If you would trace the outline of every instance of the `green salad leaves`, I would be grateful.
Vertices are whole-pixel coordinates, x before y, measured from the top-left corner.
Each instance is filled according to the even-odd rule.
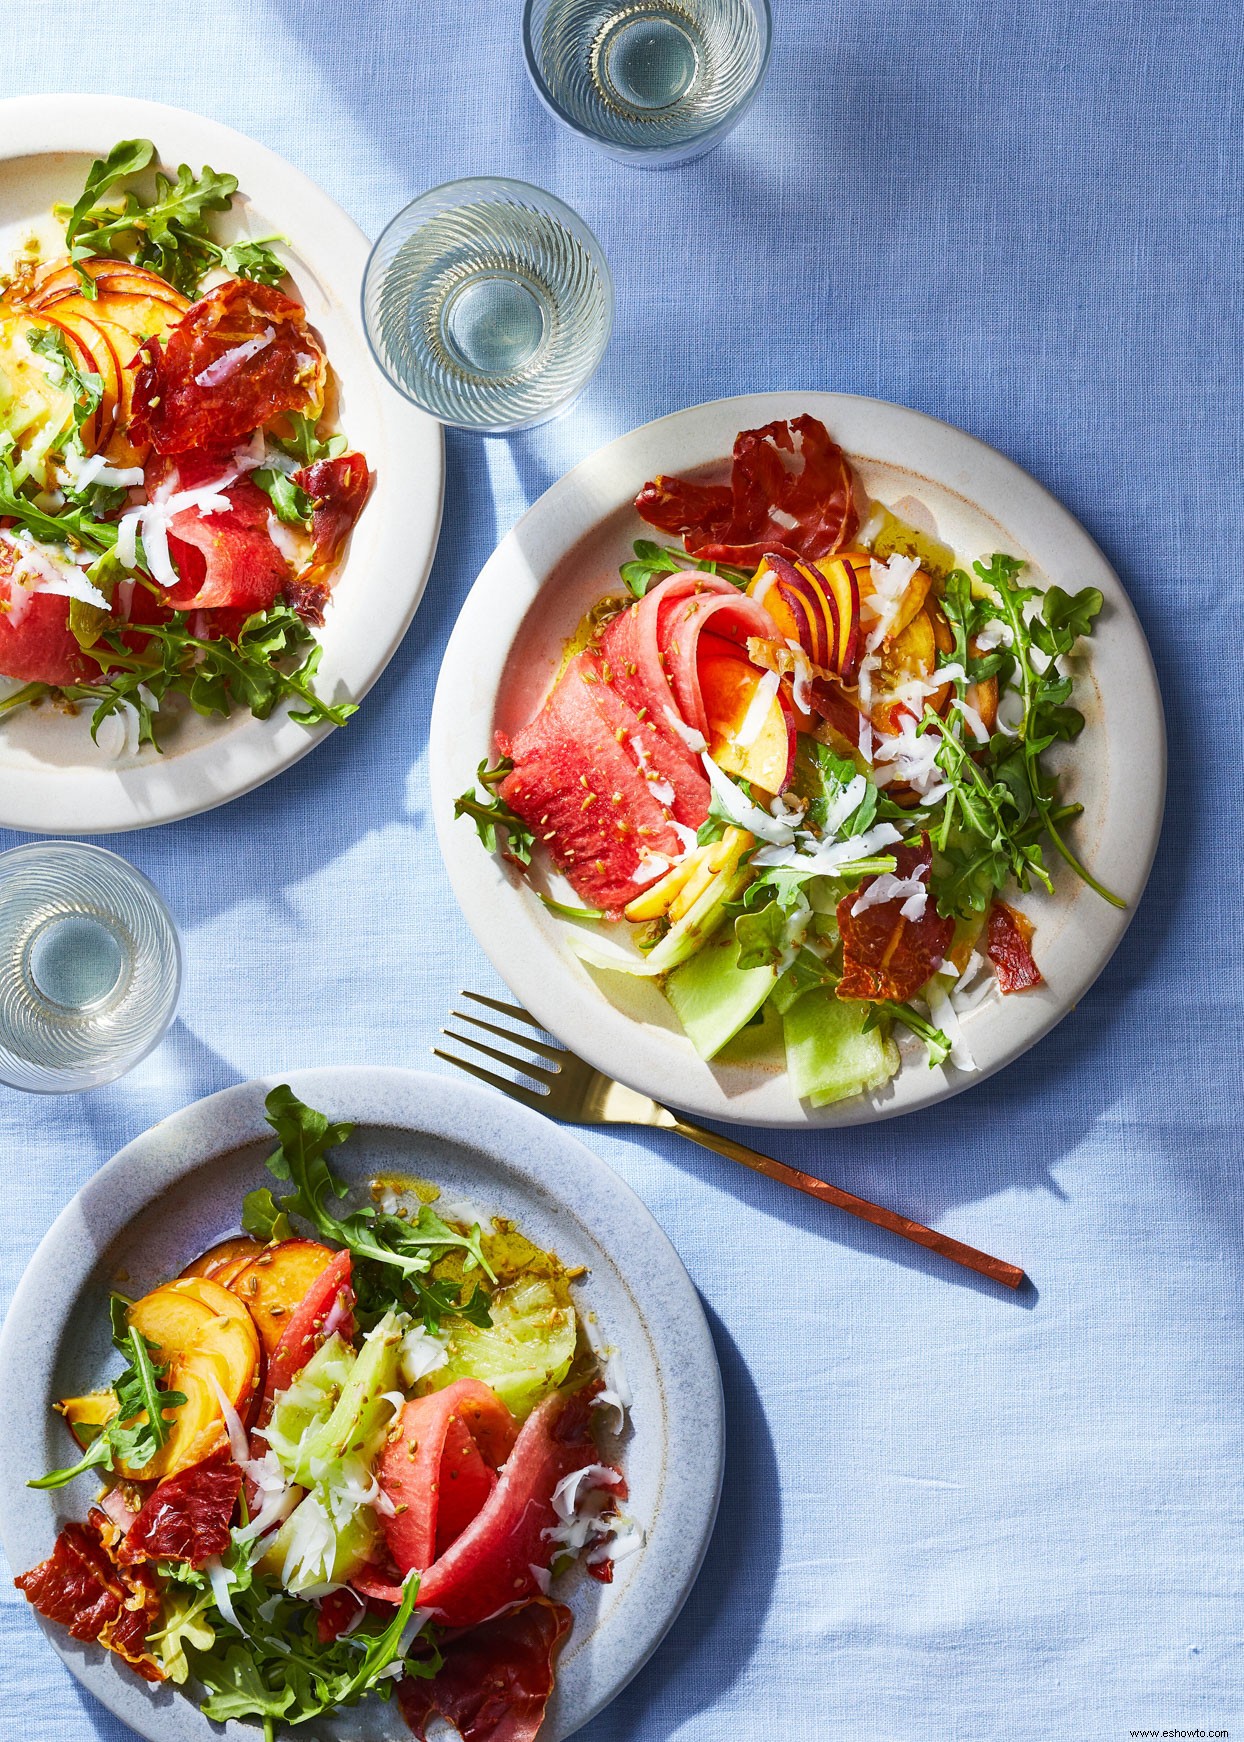
[[[92,163],[81,194],[73,206],[59,205],[53,210],[64,222],[69,257],[76,265],[83,295],[94,301],[99,289],[78,263],[93,256],[110,256],[152,269],[189,297],[195,296],[206,273],[216,268],[270,285],[279,284],[287,269],[269,246],[278,236],[221,245],[210,235],[210,218],[229,210],[238,186],[237,179],[205,167],[197,176],[183,163],[173,180],[157,169],[152,177],[154,191],[146,196],[127,184],[149,171],[156,151],[150,139],[120,141],[105,157]]]
[[[182,1563],[161,1563],[159,1569],[169,1586],[163,1627],[149,1641],[170,1680],[181,1683],[193,1676],[207,1691],[201,1709],[212,1722],[259,1719],[266,1742],[272,1742],[279,1725],[296,1726],[357,1703],[370,1692],[388,1701],[400,1676],[431,1677],[442,1663],[434,1644],[421,1639],[419,1655],[411,1654],[409,1641],[420,1582],[414,1574],[406,1581],[400,1605],[389,1621],[367,1615],[355,1630],[325,1645],[317,1634],[318,1610],[308,1601],[290,1596],[263,1579],[251,1564],[247,1546],[235,1544],[222,1558],[232,1619],[221,1612],[207,1572],[195,1572]]]
[[[88,1470],[113,1471],[120,1464],[139,1474],[167,1441],[171,1427],[166,1415],[186,1402],[185,1394],[161,1388],[166,1369],[152,1364],[150,1345],[125,1319],[129,1303],[116,1294],[111,1299],[114,1345],[130,1362],[113,1384],[116,1412],[95,1432],[82,1458],[72,1466],[53,1471],[26,1484],[35,1489],[58,1489]]]
[[[267,1118],[281,1143],[266,1165],[275,1178],[293,1189],[277,1199],[268,1187],[246,1195],[242,1227],[257,1238],[269,1239],[285,1231],[278,1218],[300,1218],[331,1244],[349,1249],[356,1261],[354,1284],[365,1319],[375,1320],[394,1307],[417,1315],[431,1333],[437,1331],[444,1317],[457,1315],[481,1327],[490,1323],[489,1296],[476,1280],[464,1299],[466,1283],[478,1270],[495,1282],[482,1249],[480,1227],[462,1232],[443,1221],[427,1203],[422,1205],[414,1221],[367,1205],[343,1215],[334,1206],[347,1195],[348,1187],[328,1166],[327,1152],[345,1142],[354,1126],[335,1122],[301,1102],[287,1084],[270,1092],[265,1104]],[[440,1259],[451,1253],[460,1254],[460,1274],[440,1277],[431,1274]]]

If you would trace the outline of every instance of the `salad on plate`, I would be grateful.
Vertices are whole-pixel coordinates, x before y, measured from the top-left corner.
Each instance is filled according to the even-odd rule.
[[[423,1742],[435,1720],[447,1721],[466,1742],[531,1742],[542,1724],[560,1649],[574,1621],[561,1589],[573,1565],[608,1583],[616,1561],[642,1547],[640,1528],[625,1515],[626,1481],[602,1439],[617,1440],[630,1401],[619,1357],[598,1350],[572,1299],[576,1274],[500,1218],[485,1230],[472,1205],[445,1205],[431,1182],[378,1177],[364,1206],[348,1209],[327,1155],[350,1134],[279,1086],[267,1098],[267,1117],[280,1142],[267,1167],[285,1189],[249,1192],[234,1232],[140,1299],[111,1294],[111,1335],[124,1369],[108,1388],[56,1404],[80,1455],[29,1485],[54,1490],[83,1478],[100,1485],[94,1503],[62,1526],[48,1559],[15,1581],[41,1615],[111,1652],[146,1681],[186,1686],[208,1719],[254,1721],[266,1738],[372,1697],[396,1701],[411,1732]]]
[[[337,389],[324,346],[294,294],[278,236],[222,240],[214,226],[233,204],[237,179],[210,168],[161,172],[151,140],[124,140],[92,165],[74,202],[55,206],[56,241],[29,234],[0,281],[0,721],[18,709],[53,707],[89,715],[92,739],[117,755],[159,745],[178,710],[223,717],[239,706],[264,719],[285,700],[300,723],[345,722],[354,706],[317,696],[313,681],[321,653],[313,631],[323,621],[348,537],[369,496],[371,471],[335,424]]]
[[[881,1090],[902,1066],[896,1030],[923,1044],[929,1064],[974,1068],[965,1022],[994,1000],[1042,986],[1036,925],[1060,862],[1107,903],[1125,905],[1083,862],[1075,839],[1074,746],[1086,719],[1072,703],[1103,596],[1095,589],[1037,588],[1017,558],[997,550],[969,562],[942,541],[918,503],[869,501],[851,463],[820,421],[806,414],[738,434],[728,478],[657,476],[638,492],[637,513],[671,543],[644,539],[570,637],[540,710],[519,730],[497,734],[497,757],[454,807],[565,922],[567,942],[590,968],[646,978],[660,988],[698,1054],[711,1061],[782,1051],[792,1091],[815,1107]]]

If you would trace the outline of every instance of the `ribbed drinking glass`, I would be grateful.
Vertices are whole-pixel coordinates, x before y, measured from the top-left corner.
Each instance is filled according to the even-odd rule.
[[[58,841],[26,844],[0,855],[0,1082],[28,1091],[53,1093],[86,1089],[114,1080],[140,1061],[159,1041],[175,1014],[182,960],[175,926],[160,896],[148,880],[117,855],[95,846]]]
[[[522,182],[500,178],[471,178],[433,189],[410,204],[391,221],[375,245],[364,277],[364,325],[379,365],[402,393],[446,425],[483,432],[503,433],[536,425],[567,409],[596,371],[609,339],[613,314],[613,282],[598,242],[580,218],[553,195]]]
[[[768,63],[772,26],[768,0],[527,0],[524,16],[524,53],[536,91],[555,117],[612,156],[640,167],[661,168],[685,162],[712,150],[740,120],[758,92]]]

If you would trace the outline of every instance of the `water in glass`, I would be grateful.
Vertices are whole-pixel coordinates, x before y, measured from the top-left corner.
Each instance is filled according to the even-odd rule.
[[[611,331],[613,299],[607,264],[591,232],[573,212],[544,191],[502,178],[473,178],[425,193],[391,222],[374,248],[364,282],[364,321],[378,361],[400,390],[441,421],[459,427],[496,432],[529,427],[567,408],[596,370]]]
[[[559,117],[614,154],[656,166],[687,159],[709,149],[738,121],[758,87],[767,58],[771,20],[764,0],[528,0],[524,35],[529,68],[539,93]]]
[[[92,846],[48,841],[17,848],[0,856],[0,1081],[30,1091],[63,1092],[90,1087],[115,1079],[145,1055],[163,1034],[175,1010],[180,976],[180,952],[176,932],[165,905],[149,882],[118,856]]]

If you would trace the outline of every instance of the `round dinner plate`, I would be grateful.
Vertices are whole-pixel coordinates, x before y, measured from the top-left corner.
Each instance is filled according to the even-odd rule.
[[[362,232],[334,201],[278,155],[223,125],[172,107],[126,98],[51,94],[0,101],[0,267],[33,231],[50,253],[60,233],[49,216],[52,203],[76,198],[90,162],[124,138],[150,137],[166,170],[188,162],[196,173],[206,164],[240,182],[232,212],[218,217],[219,235],[284,236],[292,280],[325,346],[339,389],[340,424],[375,474],[372,494],[354,532],[320,635],[324,652],[315,687],[327,699],[360,701],[399,646],[419,602],[435,554],[443,496],[443,431],[387,384],[371,357],[360,324],[361,283],[369,246]],[[309,729],[290,720],[284,703],[266,722],[237,707],[229,718],[202,719],[187,710],[158,752],[148,748],[113,757],[90,741],[88,708],[72,716],[45,706],[0,719],[0,827],[43,833],[107,833],[163,823],[211,808],[266,782],[315,747],[332,726]]]
[[[770,1126],[851,1125],[910,1112],[959,1092],[1015,1059],[1051,1029],[1093,983],[1123,935],[1145,886],[1159,837],[1165,790],[1165,736],[1160,696],[1145,636],[1118,577],[1080,524],[1019,466],[963,431],[901,406],[844,394],[781,392],[716,401],[662,418],[607,445],[548,489],[503,540],[473,585],[449,642],[434,701],[429,756],[435,824],[453,889],[475,935],[508,985],[547,1029],[596,1067],[660,1101],[717,1120]],[[534,715],[557,669],[565,640],[603,593],[619,590],[618,569],[638,537],[654,537],[632,502],[644,482],[662,473],[725,475],[737,432],[802,413],[819,417],[848,453],[869,495],[936,530],[964,562],[1000,549],[1025,560],[1037,586],[1098,587],[1106,600],[1087,657],[1077,657],[1077,703],[1087,716],[1086,730],[1066,756],[1070,795],[1085,805],[1072,836],[1095,875],[1129,902],[1120,913],[1085,886],[1051,852],[1057,893],[1020,900],[1037,924],[1043,985],[1020,996],[989,1000],[963,1022],[977,1071],[928,1066],[923,1047],[899,1029],[903,1068],[883,1090],[813,1111],[792,1095],[781,1056],[760,1053],[707,1064],[698,1057],[660,992],[644,980],[586,966],[566,941],[571,925],[547,911],[513,867],[485,851],[468,821],[453,819],[454,798],[473,785],[480,760],[495,761],[495,732],[514,733]]]
[[[625,1469],[629,1511],[646,1531],[643,1550],[619,1562],[611,1585],[572,1572],[563,1587],[575,1614],[541,1739],[557,1742],[588,1722],[639,1670],[672,1623],[699,1570],[715,1518],[723,1466],[723,1411],[719,1369],[699,1299],[674,1249],[639,1199],[602,1161],[561,1128],[486,1091],[428,1074],[396,1069],[332,1068],[245,1083],[200,1101],[154,1126],[102,1167],[61,1213],[30,1261],[0,1334],[0,1531],[15,1574],[46,1558],[61,1524],[84,1514],[97,1486],[88,1475],[58,1494],[29,1490],[26,1479],[63,1463],[70,1448],[53,1401],[105,1385],[118,1367],[109,1339],[107,1297],[114,1286],[136,1296],[177,1272],[206,1247],[238,1227],[242,1193],[271,1180],[262,1163],[276,1145],[262,1106],[273,1083],[286,1080],[306,1103],[358,1127],[331,1162],[355,1186],[382,1172],[434,1180],[446,1204],[465,1199],[483,1216],[504,1215],[569,1266],[587,1267],[575,1298],[596,1342],[620,1354],[634,1400],[627,1429],[603,1451]],[[210,1725],[191,1700],[168,1686],[152,1689],[100,1647],[78,1645],[60,1628],[41,1622],[50,1641],[81,1684],[150,1742],[256,1742],[253,1724]],[[392,1742],[395,1707],[372,1700],[312,1727],[326,1738]]]

